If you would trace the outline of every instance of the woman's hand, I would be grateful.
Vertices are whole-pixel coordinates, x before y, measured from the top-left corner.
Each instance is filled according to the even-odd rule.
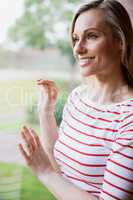
[[[26,127],[25,126],[21,132],[23,138],[27,146],[27,149],[24,148],[22,144],[19,144],[19,148],[26,162],[33,172],[38,178],[42,183],[42,184],[46,186],[51,193],[59,200],[78,199],[76,200],[83,199],[85,200],[90,199],[94,200],[93,199],[97,200],[97,198],[96,198],[90,194],[76,187],[66,179],[62,177],[60,171],[55,171],[52,166],[47,155],[44,150],[42,146],[39,138],[34,131]]]
[[[23,127],[22,131],[21,132],[23,138],[26,144],[27,148],[26,150],[22,144],[19,144],[19,147],[20,151],[24,158],[27,164],[32,170],[35,175],[39,178],[42,174],[44,175],[53,171],[56,171],[52,166],[52,165],[48,157],[43,148],[39,138],[35,132],[33,130],[26,127]]]
[[[40,97],[38,103],[38,109],[39,115],[47,113],[52,113],[54,112],[57,99],[58,94],[58,90],[53,81],[40,79],[40,80],[37,81],[37,83],[40,87],[41,88],[41,92]]]

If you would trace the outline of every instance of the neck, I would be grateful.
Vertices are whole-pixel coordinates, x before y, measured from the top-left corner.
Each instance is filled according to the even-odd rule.
[[[101,75],[96,75],[91,77],[91,82],[89,79],[87,83],[90,85],[91,89],[91,96],[89,92],[89,98],[92,98],[90,99],[99,103],[110,103],[122,101],[126,93],[127,95],[128,91],[128,88],[123,76],[122,73],[114,73],[111,75],[112,74],[106,75],[108,74],[104,75],[100,74]]]

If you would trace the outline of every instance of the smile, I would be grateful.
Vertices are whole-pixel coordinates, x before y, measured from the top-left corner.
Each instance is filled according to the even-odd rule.
[[[79,64],[81,67],[85,67],[91,64],[92,60],[94,60],[95,57],[87,57],[89,58],[85,58],[79,59]]]

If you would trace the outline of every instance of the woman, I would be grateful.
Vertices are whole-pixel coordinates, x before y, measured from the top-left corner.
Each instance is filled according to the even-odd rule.
[[[58,136],[54,114],[54,110],[57,97],[57,89],[52,81],[39,80],[38,83],[42,89],[42,94],[39,105],[39,114],[42,137],[42,144],[36,135],[33,130],[23,127],[22,134],[29,148],[27,153],[22,144],[19,145],[21,153],[35,174],[40,180],[55,196],[58,200],[94,200],[98,199],[111,200],[123,200],[132,199],[133,195],[133,71],[132,59],[133,47],[133,31],[130,19],[126,11],[121,4],[114,0],[102,1],[104,0],[97,0],[81,6],[75,15],[72,23],[71,34],[73,51],[80,68],[80,72],[85,82],[72,91],[68,99],[63,112],[63,119],[60,127]]]

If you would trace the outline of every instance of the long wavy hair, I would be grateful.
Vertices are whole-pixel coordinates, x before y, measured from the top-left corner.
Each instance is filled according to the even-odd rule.
[[[120,40],[122,44],[121,61],[121,66],[124,78],[129,86],[133,87],[133,29],[131,21],[127,11],[120,2],[119,2],[115,0],[95,0],[88,3],[81,5],[75,14],[72,21],[71,30],[70,32],[71,36],[72,48],[74,45],[73,38],[72,36],[77,18],[83,13],[92,9],[102,9],[105,14],[105,22],[110,26],[115,37],[116,37]]]

